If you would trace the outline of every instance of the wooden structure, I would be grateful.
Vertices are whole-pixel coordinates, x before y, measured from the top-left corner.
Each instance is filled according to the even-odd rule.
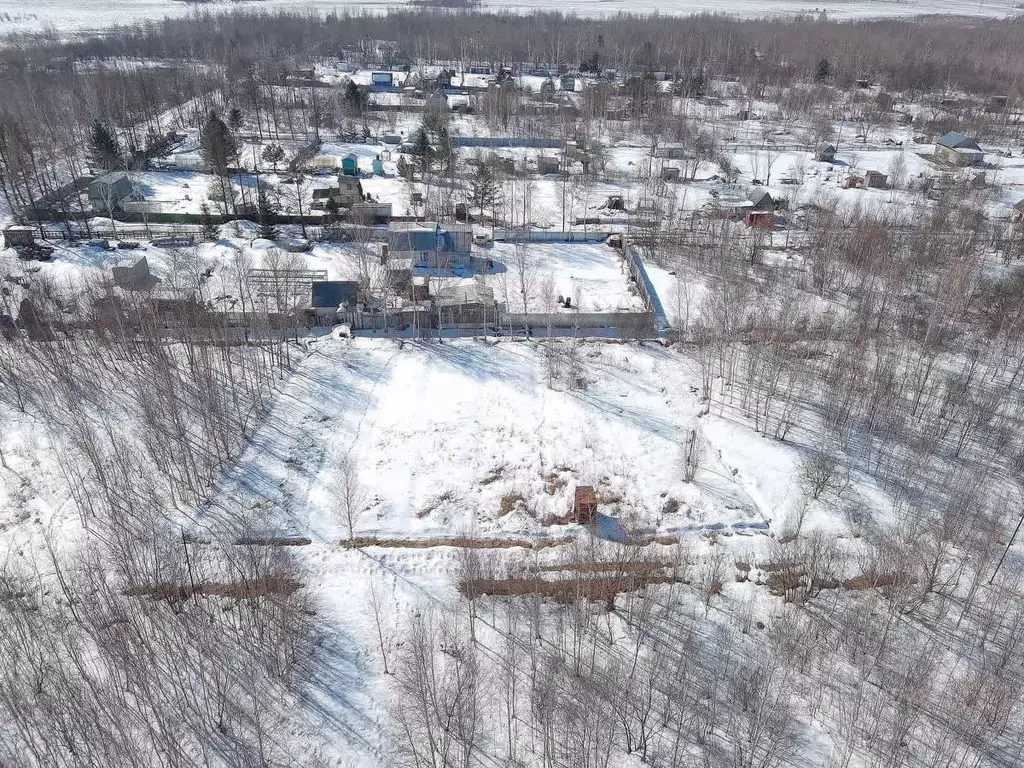
[[[771,211],[751,211],[746,214],[745,218],[745,222],[748,227],[762,229],[766,229],[771,230],[774,226],[774,213]]]
[[[592,486],[577,486],[575,492],[572,519],[573,522],[584,525],[592,524],[596,522],[597,514],[597,500],[595,491]]]
[[[4,240],[5,247],[26,246],[31,246],[34,242],[35,229],[31,227],[25,226],[12,225],[3,230]]]
[[[875,170],[867,170],[864,174],[864,184],[866,188],[884,189],[888,187],[888,175]]]

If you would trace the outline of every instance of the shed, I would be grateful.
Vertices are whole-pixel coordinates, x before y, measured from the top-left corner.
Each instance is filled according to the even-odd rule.
[[[332,324],[336,322],[352,322],[354,314],[358,311],[358,300],[359,292],[358,283],[354,281],[319,281],[311,283],[311,307],[310,311],[318,323],[325,324]]]
[[[872,170],[868,170],[864,172],[864,185],[868,188],[885,189],[888,185],[888,178],[887,174]]]
[[[384,171],[384,165],[383,160],[379,157],[372,160],[372,171],[374,175],[378,175],[383,176],[385,172]]]
[[[748,227],[759,229],[772,229],[774,226],[774,213],[771,211],[751,211],[746,214],[745,218],[745,222]]]
[[[822,162],[833,163],[834,161],[837,150],[835,146],[826,142],[822,142],[816,147],[815,154],[815,160]]]
[[[958,132],[951,131],[941,137],[935,144],[935,157],[949,164],[960,167],[966,167],[983,164],[985,154],[974,140]]]
[[[560,170],[560,164],[558,158],[542,156],[537,159],[537,165],[538,173],[541,175],[557,174]]]
[[[560,87],[562,91],[574,92],[577,88],[577,76],[570,74],[561,75],[560,82]]]
[[[152,274],[146,257],[142,257],[131,266],[116,266],[111,269],[113,283],[116,287],[130,291],[148,291],[155,287],[161,280]]]
[[[594,486],[577,486],[575,490],[572,517],[572,521],[582,525],[592,524],[596,522],[597,514],[597,499]]]
[[[342,174],[346,176],[358,176],[359,172],[358,167],[358,155],[351,153],[342,157]]]
[[[34,241],[34,228],[27,226],[12,225],[3,230],[5,247],[24,246],[32,245]]]
[[[680,168],[672,166],[662,166],[660,175],[662,181],[671,182],[679,181],[681,173]]]

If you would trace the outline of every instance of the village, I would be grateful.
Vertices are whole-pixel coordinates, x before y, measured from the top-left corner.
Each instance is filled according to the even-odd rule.
[[[891,219],[969,188],[981,215],[1003,229],[1024,212],[1024,156],[1005,145],[982,147],[965,134],[919,135],[914,121],[971,108],[961,101],[900,105],[866,81],[860,83],[874,116],[841,117],[825,125],[794,127],[774,104],[724,95],[737,90],[734,83],[711,83],[708,97],[675,96],[673,80],[653,77],[648,98],[665,100],[660,110],[706,126],[688,142],[610,129],[638,97],[614,97],[602,115],[603,135],[579,119],[581,101],[592,91],[627,93],[629,86],[615,70],[590,75],[526,68],[407,66],[405,70],[368,70],[336,60],[294,70],[267,97],[289,102],[286,132],[268,116],[224,105],[224,119],[193,106],[193,123],[170,130],[116,168],[102,167],[26,205],[24,223],[6,228],[7,260],[19,259],[23,269],[58,275],[105,269],[116,290],[159,295],[165,308],[183,301],[226,312],[253,299],[222,283],[245,287],[236,277],[224,278],[226,262],[244,256],[263,308],[282,316],[279,324],[309,327],[343,324],[354,331],[423,335],[433,331],[481,334],[573,332],[654,336],[667,333],[680,300],[675,268],[659,246],[681,236],[713,242],[716,222],[725,222],[755,250],[790,259],[804,244],[805,220],[826,203]],[[541,136],[495,136],[486,110],[507,97],[545,117]],[[181,260],[181,250],[193,251],[204,272],[202,284],[184,291],[161,281],[170,263]],[[310,106],[333,97],[348,107],[340,131],[311,123]],[[213,120],[226,132],[229,154],[202,147],[205,127]],[[1012,119],[1007,100],[994,98],[980,108],[993,119]]]
[[[287,10],[275,7],[199,8],[130,27],[0,42],[0,71],[17,95],[0,105],[0,552],[0,698],[0,765],[398,768],[799,768],[1003,768],[1024,755],[1024,663],[1012,652],[1024,630],[1020,505],[1024,429],[1024,107],[1003,21],[834,21],[826,10],[790,17],[575,16],[414,3],[410,9]]]

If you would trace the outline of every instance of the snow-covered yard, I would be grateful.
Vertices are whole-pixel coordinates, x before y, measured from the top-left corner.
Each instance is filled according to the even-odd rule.
[[[523,287],[526,292],[526,311],[533,312],[578,310],[585,312],[643,311],[643,302],[631,289],[625,264],[615,249],[603,244],[560,243],[544,244],[519,244],[497,243],[485,255],[506,266],[506,270],[488,279],[498,300],[508,305],[510,311],[523,311]],[[573,301],[568,309],[556,306],[551,300],[552,296],[570,297]],[[523,268],[526,272],[525,279],[520,278]]]

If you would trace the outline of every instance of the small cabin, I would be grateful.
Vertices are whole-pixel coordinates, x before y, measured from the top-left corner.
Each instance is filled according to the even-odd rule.
[[[864,184],[865,188],[884,189],[888,187],[888,175],[875,170],[867,170],[864,174]]]
[[[681,168],[670,166],[663,166],[661,169],[661,180],[667,182],[676,182],[680,180],[681,172]]]
[[[769,230],[773,228],[774,224],[774,213],[770,211],[751,211],[746,214],[745,218],[745,222],[748,227],[759,229],[765,229]]]
[[[586,525],[596,523],[597,513],[597,500],[595,491],[592,486],[577,486],[575,490],[572,520],[579,524]]]

